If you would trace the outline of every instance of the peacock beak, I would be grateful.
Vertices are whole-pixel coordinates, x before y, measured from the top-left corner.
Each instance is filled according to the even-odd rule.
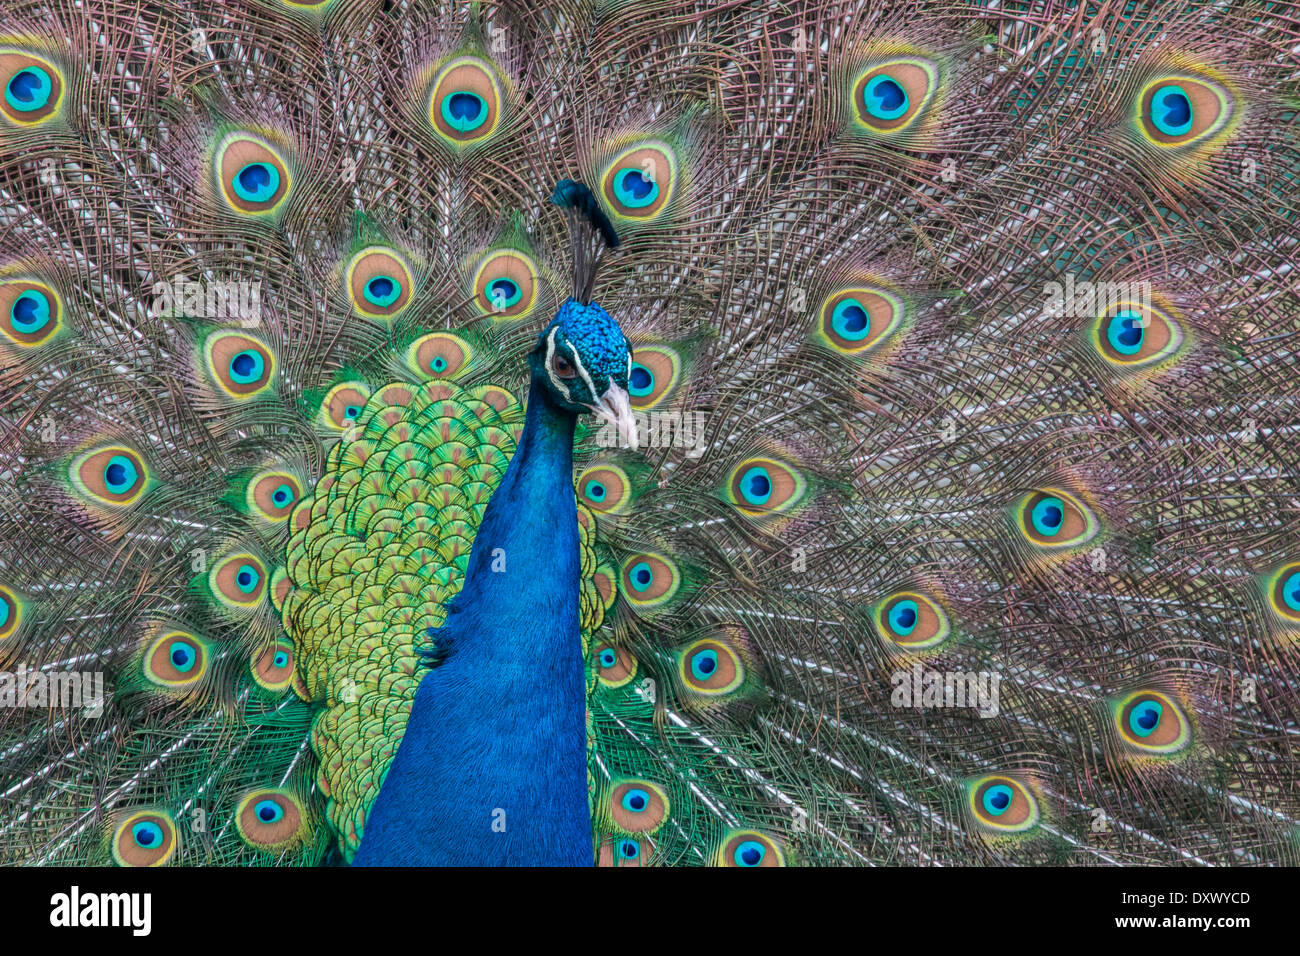
[[[630,403],[629,396],[626,390],[611,383],[610,387],[598,399],[596,403],[588,406],[597,417],[614,426],[617,430],[624,447],[636,449],[638,442],[638,435],[636,421]]]

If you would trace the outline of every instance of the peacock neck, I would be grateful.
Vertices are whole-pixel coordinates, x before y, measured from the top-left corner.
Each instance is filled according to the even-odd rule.
[[[591,865],[592,851],[586,772],[585,669],[581,650],[578,596],[581,565],[572,474],[575,416],[552,402],[544,386],[531,384],[525,424],[516,452],[485,512],[472,549],[463,587],[434,638],[444,659],[422,679],[401,745],[371,811],[357,864]]]
[[[555,583],[572,578],[573,587],[561,590],[571,599],[576,621],[578,580],[577,519],[574,499],[572,454],[576,416],[557,405],[543,386],[534,380],[530,387],[524,427],[516,451],[501,482],[488,505],[475,540],[463,587],[454,606],[457,614],[481,607],[487,612],[503,608],[502,601],[517,599],[523,573],[532,584]],[[469,634],[457,638],[472,639]]]

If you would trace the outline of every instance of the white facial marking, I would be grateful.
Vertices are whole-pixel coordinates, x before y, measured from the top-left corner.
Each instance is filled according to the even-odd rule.
[[[547,354],[545,364],[548,377],[554,386],[564,397],[567,402],[573,402],[570,390],[556,374],[553,369],[553,365],[556,352],[555,338],[558,328],[552,328],[547,338]]]

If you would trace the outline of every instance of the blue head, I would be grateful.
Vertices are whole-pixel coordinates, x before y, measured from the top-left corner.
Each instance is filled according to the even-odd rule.
[[[591,412],[614,425],[628,444],[636,445],[636,428],[627,392],[632,363],[632,348],[617,323],[606,311],[594,302],[584,305],[572,298],[562,305],[554,319],[541,334],[529,358],[532,377],[544,387],[557,405],[573,413]]]

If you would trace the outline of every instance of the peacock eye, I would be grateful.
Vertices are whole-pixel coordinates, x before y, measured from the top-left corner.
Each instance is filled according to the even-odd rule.
[[[908,651],[928,650],[944,642],[952,632],[946,613],[938,603],[925,595],[914,591],[899,591],[888,596],[874,607],[874,622],[877,633],[884,639]]]
[[[1092,345],[1107,364],[1116,370],[1127,371],[1156,367],[1173,359],[1186,349],[1187,338],[1182,327],[1169,315],[1157,308],[1138,302],[1122,301],[1114,304],[1098,316],[1092,331]]]
[[[553,368],[555,372],[560,378],[571,379],[577,377],[577,372],[573,365],[562,355],[556,354],[553,363]]]
[[[1141,90],[1137,103],[1137,116],[1142,133],[1148,141],[1162,148],[1181,147],[1210,139],[1221,132],[1233,121],[1236,105],[1234,98],[1226,87],[1205,77],[1170,75],[1155,78]]]
[[[1169,695],[1155,690],[1139,690],[1111,703],[1114,726],[1125,749],[1134,755],[1173,756],[1186,749],[1191,741],[1191,727],[1183,711]]]
[[[971,781],[967,785],[968,812],[976,830],[990,836],[1011,835],[1028,831],[1037,826],[1040,816],[1037,800],[1023,783],[1009,776],[994,774]]]
[[[174,820],[168,815],[160,811],[143,810],[128,816],[116,826],[112,841],[112,850],[115,861],[124,866],[155,866],[167,863],[175,853],[178,843],[178,835]]]
[[[733,831],[726,837],[716,853],[715,864],[725,867],[751,868],[756,867],[777,867],[785,865],[784,857],[781,850],[773,840],[764,834],[753,830]]]

